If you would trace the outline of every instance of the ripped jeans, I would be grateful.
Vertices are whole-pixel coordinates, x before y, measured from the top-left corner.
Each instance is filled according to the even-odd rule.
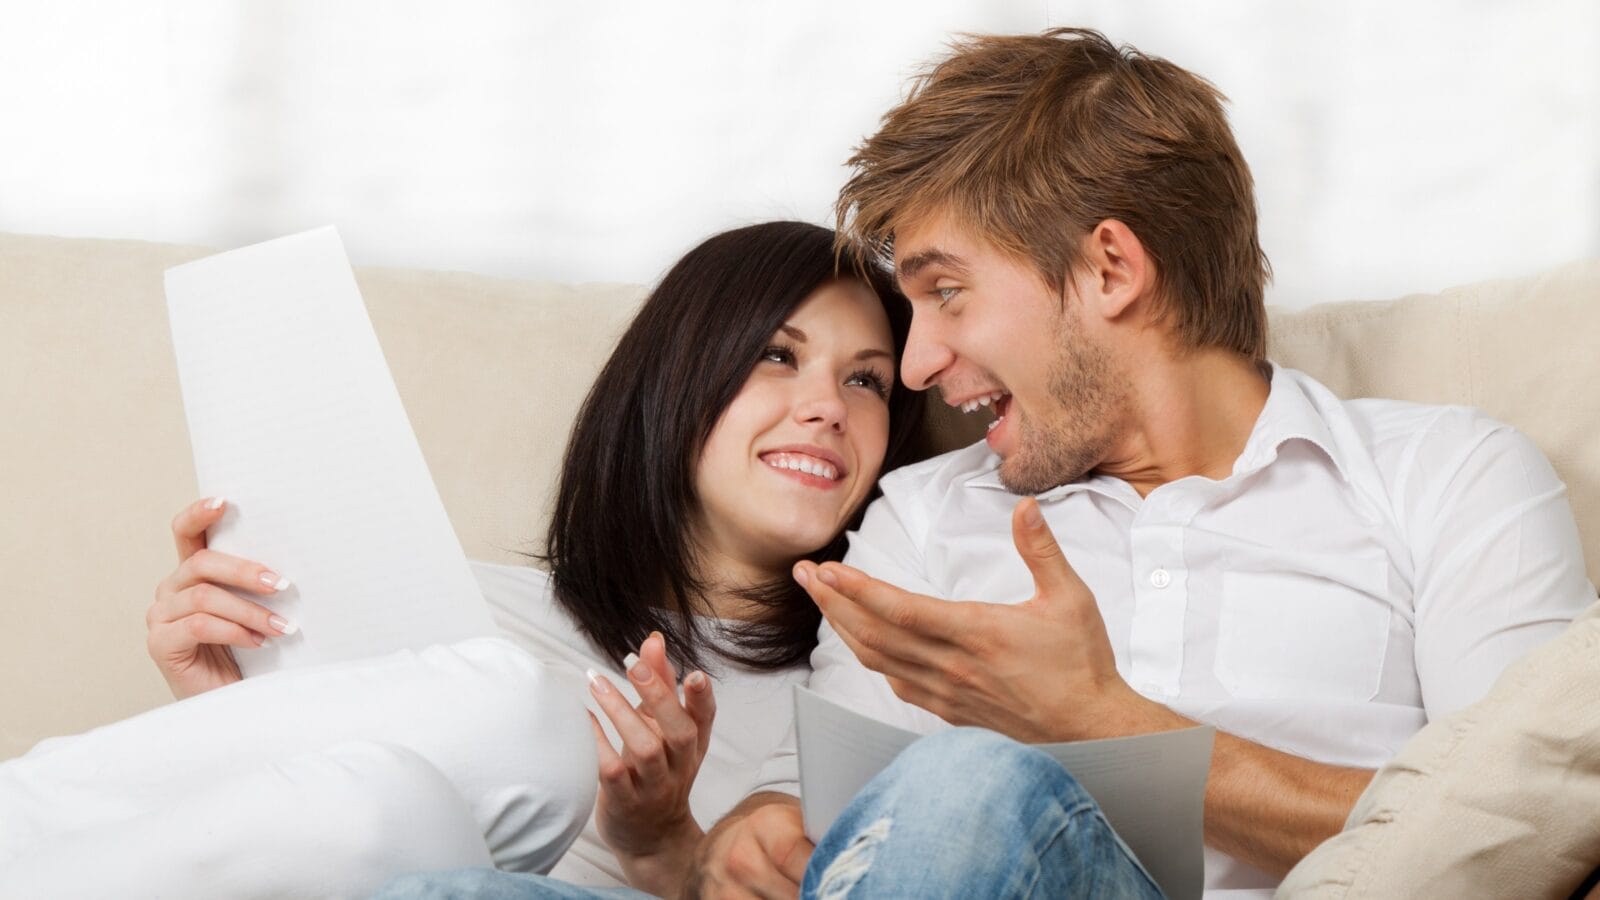
[[[1163,896],[1071,775],[1045,753],[982,729],[961,728],[923,738],[911,746],[861,791],[827,832],[808,863],[800,895],[807,900],[886,898],[1028,898],[1114,900],[1157,900]],[[648,896],[625,888],[602,890],[566,884],[547,877],[479,869],[409,876],[391,883],[377,900],[472,897],[484,900],[591,900]]]
[[[1058,763],[1042,752],[982,729],[961,728],[926,737],[913,744],[861,791],[824,836],[808,864],[800,896],[806,900],[841,900],[848,898],[1095,898],[1099,900],[1157,900],[1161,892],[1106,822],[1094,801]]]

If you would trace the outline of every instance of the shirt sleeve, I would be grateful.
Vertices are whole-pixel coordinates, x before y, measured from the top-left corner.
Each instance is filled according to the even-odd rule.
[[[1595,590],[1586,577],[1580,540],[1564,486],[1541,452],[1526,436],[1475,411],[1448,409],[1417,441],[1413,472],[1434,474],[1419,480],[1410,524],[1415,577],[1415,661],[1427,718],[1437,719],[1480,699],[1509,664],[1562,632],[1570,621],[1595,600]]]
[[[883,495],[869,507],[859,530],[851,534],[845,562],[873,577],[909,591],[942,598],[927,575],[922,550],[928,522],[917,495],[891,476],[883,482]],[[812,674],[807,686],[822,697],[877,720],[925,735],[949,726],[938,716],[903,701],[893,691],[884,676],[865,667],[826,620],[819,630],[818,644],[811,656]],[[791,725],[786,738],[760,768],[753,792],[776,791],[799,795],[799,780],[795,730]]]

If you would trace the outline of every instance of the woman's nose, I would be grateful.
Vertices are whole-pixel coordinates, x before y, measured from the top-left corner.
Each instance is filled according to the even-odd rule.
[[[808,379],[801,389],[802,393],[795,404],[795,419],[804,424],[819,424],[836,431],[844,431],[847,413],[847,408],[840,386],[831,377]]]

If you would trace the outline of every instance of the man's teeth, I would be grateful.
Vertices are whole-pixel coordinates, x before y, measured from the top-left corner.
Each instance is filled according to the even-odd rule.
[[[998,391],[964,402],[960,407],[964,413],[970,413],[975,411],[981,407],[987,407],[1008,395],[1003,391]]]
[[[775,453],[764,457],[764,462],[773,467],[803,472],[830,480],[837,480],[839,476],[836,467],[826,462],[804,454],[786,453]]]

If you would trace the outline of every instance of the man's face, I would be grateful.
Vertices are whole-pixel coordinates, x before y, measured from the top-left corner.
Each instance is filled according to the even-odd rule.
[[[916,390],[938,385],[945,402],[971,413],[986,407],[997,413],[985,440],[1003,460],[999,473],[1003,484],[1015,493],[1038,493],[1081,478],[1102,461],[1114,443],[1129,392],[1128,384],[1110,352],[1085,334],[1082,304],[1050,287],[1031,265],[1010,258],[983,240],[941,218],[932,218],[895,233],[895,262],[902,289],[913,304],[913,322],[901,369],[905,383]],[[1090,286],[1087,276],[1079,276],[1075,290]]]

